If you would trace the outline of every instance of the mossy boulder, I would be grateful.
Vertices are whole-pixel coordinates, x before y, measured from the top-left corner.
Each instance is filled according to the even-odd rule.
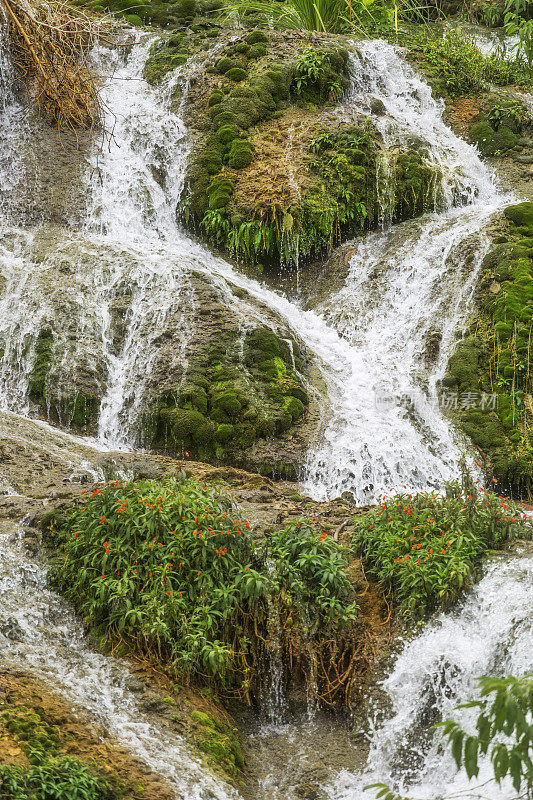
[[[234,59],[227,57],[223,57],[217,62],[216,67],[217,72],[221,74],[227,73],[231,69],[238,68],[242,67],[241,66],[240,62]]]
[[[493,156],[505,152],[515,146],[518,136],[506,125],[501,125],[496,131],[487,120],[483,120],[474,124],[470,130],[470,138],[478,147],[481,153],[485,156]]]
[[[257,440],[282,435],[295,422],[304,418],[310,400],[300,377],[304,365],[297,342],[292,343],[292,347],[266,326],[249,330],[239,345],[230,339],[220,341],[203,359],[190,364],[185,379],[179,389],[168,392],[158,400],[152,412],[153,445],[185,451],[207,460],[218,460],[232,463]]]
[[[267,53],[267,49],[265,44],[259,43],[253,45],[249,48],[248,57],[252,59],[258,59],[264,57]]]
[[[504,211],[508,224],[508,241],[495,246],[484,260],[481,279],[476,296],[476,318],[469,331],[457,345],[449,361],[443,385],[456,398],[452,413],[464,431],[480,450],[488,470],[492,472],[504,491],[527,497],[533,496],[533,401],[532,386],[533,372],[530,354],[533,330],[533,255],[528,240],[533,233],[533,203],[526,202],[509,207]]]
[[[255,30],[250,33],[246,38],[246,42],[250,45],[255,45],[261,43],[268,43],[268,36],[264,32],[259,30]]]
[[[245,69],[239,66],[230,68],[226,71],[225,76],[234,82],[238,82],[243,81],[246,77],[247,73]]]
[[[249,165],[253,161],[254,153],[253,146],[248,141],[238,140],[234,140],[231,145],[228,161],[228,165],[232,168],[237,169],[241,169]]]

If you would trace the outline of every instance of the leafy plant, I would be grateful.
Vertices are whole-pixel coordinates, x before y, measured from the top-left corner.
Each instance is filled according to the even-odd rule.
[[[276,0],[230,0],[223,12],[224,17],[237,13],[245,15],[254,14],[263,15],[270,25],[283,29],[298,29],[334,33],[345,33],[358,28],[364,30],[389,23],[391,15],[383,0],[291,0],[281,3]]]
[[[493,128],[497,130],[501,125],[505,125],[520,128],[529,121],[529,116],[523,104],[517,101],[509,101],[505,103],[493,105],[488,115],[488,118]]]
[[[489,752],[495,780],[499,783],[509,774],[516,793],[525,788],[531,793],[533,786],[533,762],[531,756],[533,745],[533,675],[521,678],[509,676],[503,678],[483,677],[479,679],[480,699],[461,705],[457,709],[470,708],[479,709],[475,735],[468,735],[457,722],[449,720],[439,724],[451,745],[451,751],[458,767],[464,767],[469,779],[479,774],[479,756]],[[497,741],[502,734],[506,741]]]
[[[104,779],[96,776],[83,762],[71,757],[47,757],[43,755],[34,754],[32,766],[28,769],[22,766],[0,765],[0,796],[6,800],[114,800],[117,796]]]
[[[425,28],[401,32],[399,37],[400,43],[409,49],[418,65],[439,90],[451,96],[467,95],[485,90],[488,84],[532,86],[533,73],[520,62],[507,59],[495,54],[488,56],[483,55],[478,48],[475,39],[460,28],[446,28],[442,34],[435,30]]]
[[[527,675],[521,678],[507,676],[502,678],[484,677],[479,679],[479,699],[458,706],[456,710],[467,708],[478,708],[479,712],[476,723],[476,734],[470,735],[455,721],[450,720],[437,724],[435,728],[442,728],[458,768],[464,768],[469,780],[479,774],[479,756],[490,754],[494,779],[499,784],[509,774],[515,792],[526,791],[521,797],[531,799],[533,787],[533,762],[531,756],[533,741],[533,676]],[[409,800],[395,792],[385,783],[375,783],[364,788],[376,790],[375,797],[381,800]]]
[[[394,598],[404,613],[413,618],[422,617],[434,609],[450,604],[474,579],[484,552],[516,537],[531,538],[531,528],[518,508],[492,493],[481,489],[463,489],[457,482],[449,483],[446,498],[433,493],[405,494],[382,499],[380,507],[366,515],[357,517],[355,523],[354,545],[363,557],[366,568]]]
[[[244,697],[262,682],[265,658],[271,635],[269,618],[272,603],[292,624],[284,628],[284,654],[304,671],[315,649],[329,656],[334,648],[347,663],[346,681],[351,680],[350,660],[354,645],[355,606],[348,600],[349,584],[343,572],[346,562],[339,546],[320,535],[303,519],[268,537],[265,546],[258,551],[244,521],[228,498],[191,480],[173,480],[164,485],[155,481],[117,483],[95,488],[56,533],[57,554],[50,581],[78,607],[86,622],[115,644],[120,641],[156,658],[182,680],[232,687]],[[323,675],[318,675],[317,692],[326,692],[330,664],[325,657]],[[339,683],[335,690],[345,689],[345,683]]]
[[[517,58],[524,57],[529,67],[533,66],[533,19],[529,18],[533,13],[533,3],[529,0],[506,0],[505,4],[504,21],[504,26],[506,34],[510,36],[516,35],[519,38],[515,48]]]

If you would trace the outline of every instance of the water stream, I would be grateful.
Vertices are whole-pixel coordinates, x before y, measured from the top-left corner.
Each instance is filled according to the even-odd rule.
[[[3,356],[0,366],[0,407],[8,414],[33,414],[28,385],[39,332],[49,325],[57,335],[53,382],[59,395],[80,382],[99,397],[98,436],[93,448],[126,450],[139,442],[140,417],[159,375],[161,342],[172,341],[170,365],[184,363],[195,322],[186,309],[192,302],[192,274],[199,275],[222,298],[242,326],[279,324],[307,346],[327,388],[320,437],[306,464],[305,488],[315,498],[331,498],[347,490],[362,503],[383,490],[437,488],[456,474],[465,445],[451,428],[440,409],[438,387],[457,331],[466,318],[479,267],[490,243],[485,231],[493,215],[508,202],[474,149],[456,137],[443,121],[443,106],[388,43],[377,41],[359,44],[352,57],[353,88],[339,114],[372,113],[371,100],[379,100],[384,111],[373,118],[390,153],[402,143],[417,147],[438,171],[431,214],[366,236],[355,246],[345,283],[316,308],[307,308],[243,275],[186,234],[176,220],[176,202],[182,188],[190,145],[182,115],[189,84],[202,62],[180,67],[156,90],[141,77],[153,38],[142,33],[130,52],[96,47],[92,59],[103,80],[102,97],[112,137],[92,143],[83,171],[86,204],[82,229],[55,223],[26,228],[6,211],[25,167],[13,154],[26,129],[22,109],[12,92],[9,60],[0,36],[0,208],[2,227],[0,231],[0,334]],[[428,734],[411,735],[428,700],[443,714],[472,690],[473,678],[482,672],[525,671],[528,658],[517,632],[525,631],[531,599],[531,558],[496,561],[457,613],[437,619],[404,648],[384,686],[395,708],[387,722],[375,722],[368,771],[363,778],[351,769],[332,781],[330,774],[315,778],[333,800],[361,797],[363,783],[391,779],[417,797],[434,797],[466,786]],[[46,587],[44,571],[27,558],[16,531],[0,538],[2,604],[0,619],[15,618],[24,634],[18,643],[0,637],[0,656],[10,664],[24,664],[102,720],[110,731],[170,781],[179,796],[227,798],[232,793],[203,773],[178,736],[158,730],[139,710],[130,691],[126,666],[91,651],[75,619]],[[308,735],[299,743],[295,726],[274,726],[273,736],[291,739],[293,757],[303,759],[312,746],[316,721],[308,721]],[[286,766],[279,762],[263,780],[260,798],[290,798],[294,793],[277,779]],[[276,672],[271,688],[275,695],[271,721],[281,722],[282,678]],[[418,774],[411,774],[401,756],[408,747],[418,751]],[[427,362],[428,338],[438,342],[436,356]],[[0,474],[4,494],[12,492],[8,475]],[[489,800],[511,800],[505,787]],[[235,287],[247,290],[245,299],[234,296]],[[171,100],[178,87],[182,104]]]

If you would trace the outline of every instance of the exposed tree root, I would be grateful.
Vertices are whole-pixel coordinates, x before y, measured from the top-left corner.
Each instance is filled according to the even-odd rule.
[[[14,66],[32,104],[36,106],[39,112],[60,128],[91,128],[101,120],[101,107],[94,77],[86,65],[86,54],[95,42],[112,30],[109,19],[91,16],[78,9],[74,10],[64,2],[52,2],[21,0],[0,0],[0,9],[8,27]]]

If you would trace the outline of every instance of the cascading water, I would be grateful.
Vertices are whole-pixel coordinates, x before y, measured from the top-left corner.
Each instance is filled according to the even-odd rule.
[[[101,47],[94,51],[95,66],[107,78],[101,92],[112,136],[94,152],[87,176],[89,195],[84,234],[56,241],[47,256],[35,258],[36,243],[26,241],[7,259],[9,294],[22,298],[3,315],[5,346],[3,400],[9,409],[28,412],[27,387],[34,355],[36,330],[49,323],[58,333],[55,380],[72,385],[87,373],[101,397],[98,430],[101,444],[124,448],[135,444],[145,403],[156,381],[160,342],[165,334],[172,336],[174,363],[184,362],[195,318],[188,312],[191,271],[203,274],[245,326],[264,318],[260,308],[269,308],[314,354],[327,389],[329,403],[322,442],[309,457],[306,486],[317,497],[336,496],[346,489],[365,502],[374,493],[408,484],[411,489],[437,485],[456,474],[461,452],[436,406],[435,379],[423,366],[423,341],[430,330],[441,337],[440,371],[465,308],[486,243],[482,231],[493,213],[505,202],[474,150],[452,134],[442,121],[442,106],[389,45],[381,41],[361,44],[353,58],[353,89],[342,113],[368,112],[370,98],[379,99],[387,112],[373,119],[388,147],[415,140],[441,176],[437,194],[444,212],[368,237],[359,244],[346,285],[321,308],[308,311],[241,275],[186,236],[177,223],[175,205],[182,189],[188,146],[182,115],[171,111],[173,91],[180,86],[183,106],[193,66],[176,71],[160,91],[149,86],[141,77],[152,39],[143,36],[129,55]],[[413,413],[396,406],[384,413],[375,407],[376,393],[398,394],[419,392],[419,404]],[[253,302],[234,300],[233,287],[245,288]],[[62,268],[61,283],[50,292],[50,275],[55,275]],[[68,323],[54,318],[57,310],[67,308]],[[459,210],[452,208],[455,202],[468,204]],[[28,328],[34,321],[33,341]],[[21,260],[35,262],[28,269]]]
[[[457,770],[449,749],[442,746],[442,737],[431,733],[430,726],[442,719],[454,719],[473,732],[476,710],[454,712],[454,707],[476,697],[475,677],[486,675],[526,675],[531,669],[531,655],[533,591],[533,557],[496,557],[488,567],[485,575],[457,610],[439,616],[429,623],[422,634],[408,641],[396,661],[393,669],[382,685],[392,704],[390,717],[372,724],[369,734],[370,750],[367,769],[361,775],[343,773],[328,790],[329,800],[361,800],[374,796],[363,787],[380,781],[392,784],[396,791],[411,798],[429,800],[445,797],[460,797],[470,800],[516,800],[516,793],[507,779],[499,787],[494,780],[489,755],[481,761],[479,776],[469,782],[463,770]]]

